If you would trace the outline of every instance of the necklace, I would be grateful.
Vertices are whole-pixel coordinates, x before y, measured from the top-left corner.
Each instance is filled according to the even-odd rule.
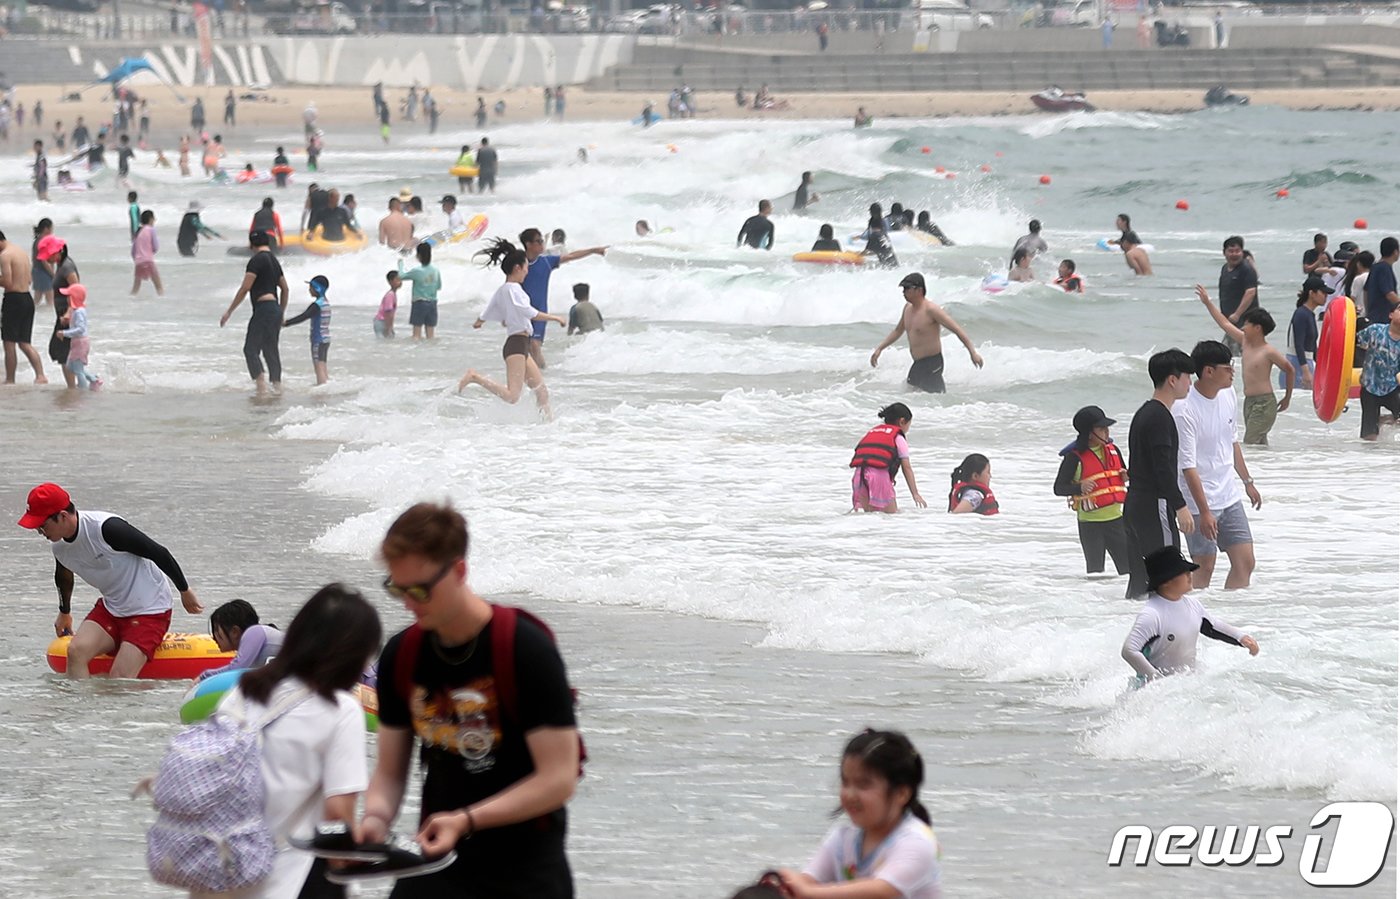
[[[471,659],[474,654],[480,634],[476,635],[464,645],[450,648],[442,646],[438,637],[434,634],[431,638],[430,642],[438,658],[449,665],[461,665]]]

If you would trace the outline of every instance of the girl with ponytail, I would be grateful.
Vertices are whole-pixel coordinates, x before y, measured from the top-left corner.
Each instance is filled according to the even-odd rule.
[[[930,816],[917,796],[925,775],[923,761],[908,737],[899,732],[866,730],[848,741],[841,762],[840,810],[850,821],[833,827],[815,856],[801,872],[785,870],[779,872],[785,893],[795,899],[818,899],[829,896],[851,899],[941,899],[941,869],[939,844],[930,824]]]
[[[989,459],[985,455],[974,453],[969,455],[951,472],[951,486],[947,510],[952,514],[975,513],[991,516],[998,513],[999,507],[989,485],[991,474]]]
[[[543,417],[550,418],[549,395],[538,366],[529,354],[529,343],[534,321],[551,321],[567,326],[566,319],[533,309],[522,286],[528,267],[526,253],[504,238],[495,238],[489,246],[475,254],[475,258],[482,258],[484,267],[499,266],[507,279],[490,299],[486,308],[472,326],[479,330],[486,321],[499,322],[507,329],[507,336],[502,352],[508,380],[504,386],[470,368],[458,383],[458,393],[471,384],[478,384],[510,404],[518,402],[524,386],[535,392],[537,405]]]

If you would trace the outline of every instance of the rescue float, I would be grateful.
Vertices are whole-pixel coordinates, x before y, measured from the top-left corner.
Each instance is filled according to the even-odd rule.
[[[224,666],[233,659],[234,653],[221,651],[212,637],[204,634],[184,634],[168,633],[138,674],[140,679],[191,679],[208,670]],[[62,636],[51,642],[46,653],[49,668],[58,673],[66,673],[68,669],[68,648],[72,636]],[[109,674],[114,660],[113,655],[103,654],[95,657],[88,665],[89,674]]]

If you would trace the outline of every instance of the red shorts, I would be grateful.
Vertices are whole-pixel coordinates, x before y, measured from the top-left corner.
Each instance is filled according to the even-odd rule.
[[[99,599],[85,620],[92,621],[103,629],[119,646],[124,643],[131,644],[142,652],[149,661],[156,649],[164,640],[172,618],[172,609],[156,614],[140,615],[122,618],[113,616],[107,608],[103,600]]]
[[[157,270],[154,262],[139,262],[135,264],[135,270],[134,275],[136,280],[140,281],[149,280],[154,280],[157,274]]]

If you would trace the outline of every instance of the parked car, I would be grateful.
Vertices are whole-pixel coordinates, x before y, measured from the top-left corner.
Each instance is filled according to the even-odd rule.
[[[357,22],[342,2],[330,2],[297,12],[290,17],[284,29],[285,33],[304,34],[352,34],[358,30]]]
[[[968,31],[992,28],[995,24],[993,19],[984,13],[974,11],[959,0],[916,0],[913,13],[917,28],[938,31]]]

